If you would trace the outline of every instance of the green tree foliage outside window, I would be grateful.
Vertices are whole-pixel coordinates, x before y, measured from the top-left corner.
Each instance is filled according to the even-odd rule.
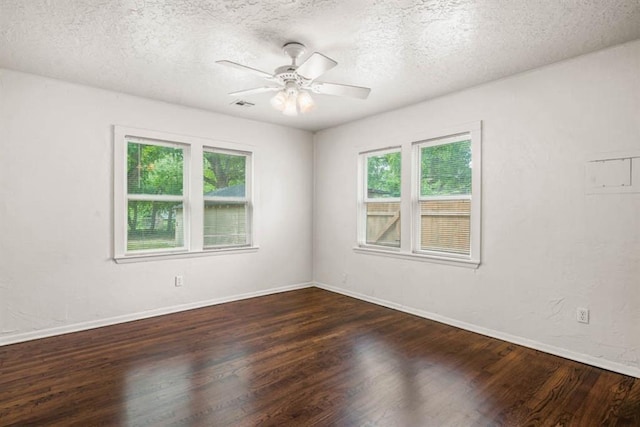
[[[401,155],[400,151],[378,155],[370,156],[367,157],[367,192],[368,198],[396,198],[401,196]]]
[[[421,196],[471,195],[471,187],[472,167],[471,162],[472,156],[470,139],[457,142],[421,148],[421,176],[420,185]]]
[[[203,166],[204,194],[225,188],[237,186],[245,184],[246,176],[246,156],[215,152],[203,152]],[[244,192],[239,196],[245,197]]]
[[[183,149],[156,145],[129,142],[127,148],[127,192],[131,195],[166,195],[179,196],[183,194],[183,166],[184,162]],[[177,246],[175,235],[175,221],[176,207],[182,205],[175,202],[129,200],[127,212],[128,238],[127,250],[153,249]]]
[[[183,195],[183,149],[129,142],[128,147],[127,176],[128,194],[144,194]]]

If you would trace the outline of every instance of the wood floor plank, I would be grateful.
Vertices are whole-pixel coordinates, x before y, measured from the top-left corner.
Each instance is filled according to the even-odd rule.
[[[309,288],[18,344],[0,347],[0,426],[75,426],[365,426],[640,426],[640,380],[571,361],[316,288]]]

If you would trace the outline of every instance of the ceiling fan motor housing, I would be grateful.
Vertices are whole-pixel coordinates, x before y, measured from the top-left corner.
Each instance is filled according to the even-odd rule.
[[[307,85],[309,81],[296,73],[297,66],[293,65],[286,65],[276,68],[274,73],[274,77],[283,85],[285,85],[289,82],[293,82],[301,87]]]

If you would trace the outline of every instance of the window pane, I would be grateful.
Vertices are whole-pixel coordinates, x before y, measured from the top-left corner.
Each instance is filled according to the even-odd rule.
[[[467,199],[465,200],[432,200],[420,202],[421,224],[421,250],[427,250],[463,254],[470,255],[470,221],[471,201]]]
[[[429,196],[471,194],[471,140],[466,140],[457,142],[421,148],[421,177],[420,188],[422,196]]]
[[[205,201],[204,208],[204,243],[205,247],[244,245],[249,243],[247,237],[247,227],[248,207],[246,203],[234,203],[214,201]]]
[[[129,194],[183,195],[183,149],[129,142],[127,154],[127,182]]]
[[[379,155],[366,157],[367,161],[367,198],[373,198],[400,197],[401,161],[400,152],[395,152]]]
[[[369,244],[396,247],[400,247],[400,203],[366,203],[366,243]]]
[[[127,251],[155,249],[176,248],[184,246],[183,216],[183,203],[175,202],[141,201],[128,201]]]
[[[204,195],[214,197],[246,197],[245,185],[246,181],[246,155],[238,155],[225,153],[211,152],[203,152],[203,181]]]

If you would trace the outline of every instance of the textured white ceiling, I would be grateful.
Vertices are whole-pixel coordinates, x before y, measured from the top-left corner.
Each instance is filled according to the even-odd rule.
[[[438,1],[326,0],[216,0],[0,0],[0,67],[17,70],[170,102],[314,131],[451,92],[631,40],[640,39],[640,0],[442,0]],[[263,79],[214,63],[223,58],[268,71],[288,63],[280,48],[288,40],[306,43],[309,52],[320,51],[340,64],[318,80],[372,87],[368,101],[314,95],[318,109],[304,116],[288,117],[269,107],[269,93],[245,98],[256,105],[250,109],[233,105],[227,92],[263,86]]]

